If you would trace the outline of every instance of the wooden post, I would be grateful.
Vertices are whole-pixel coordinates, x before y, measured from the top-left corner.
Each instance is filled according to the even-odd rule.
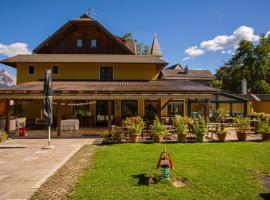
[[[10,124],[9,113],[10,115],[9,110],[10,104],[10,100],[5,100],[5,130],[8,135],[9,135]]]
[[[61,136],[61,113],[62,115],[61,110],[61,102],[58,102],[57,105],[57,136]]]
[[[112,119],[111,121],[112,109],[112,100],[108,100],[108,130],[111,131],[111,127],[112,121],[111,123]]]
[[[162,108],[161,99],[158,99],[158,107],[159,111],[158,109],[158,116],[160,120],[161,118],[161,112]]]
[[[209,99],[206,99],[205,102],[206,105],[205,106],[206,110],[205,108],[205,120],[208,116],[209,119],[210,111],[210,103]]]

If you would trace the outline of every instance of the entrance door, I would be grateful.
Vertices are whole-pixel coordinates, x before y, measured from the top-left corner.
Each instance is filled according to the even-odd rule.
[[[106,100],[100,100],[96,102],[96,121],[97,125],[100,125],[107,126],[108,122],[108,101]],[[113,123],[114,121],[114,101],[112,101],[112,116],[111,118]]]

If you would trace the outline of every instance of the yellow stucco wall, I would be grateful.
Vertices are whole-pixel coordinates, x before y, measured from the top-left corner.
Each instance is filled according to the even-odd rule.
[[[258,112],[256,113],[262,112],[270,114],[270,101],[256,102],[258,101],[254,102],[253,101],[254,111],[254,112]]]
[[[114,71],[114,80],[156,80],[159,70],[156,64],[111,64],[105,63],[107,64],[101,63],[19,63],[17,67],[17,83],[28,82],[33,81],[44,78],[44,74],[45,70],[50,68],[55,65],[59,67],[59,74],[53,76],[53,78],[58,79],[65,79],[84,80],[95,79],[95,80],[99,79],[99,72],[100,66],[112,66]],[[33,65],[35,69],[35,75],[28,75],[28,66]]]

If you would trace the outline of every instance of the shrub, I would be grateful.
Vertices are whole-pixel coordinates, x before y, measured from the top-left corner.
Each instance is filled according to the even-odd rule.
[[[199,135],[205,135],[208,131],[208,125],[203,118],[199,118],[201,119],[196,119],[193,126],[193,130],[194,134],[198,136]]]
[[[129,129],[130,133],[134,135],[138,135],[141,134],[142,131],[144,127],[144,123],[143,119],[139,116],[134,116],[136,117],[130,117],[125,119],[123,123],[123,126],[127,127]]]
[[[4,141],[8,139],[8,135],[5,131],[1,130],[0,131],[0,142]]]
[[[176,132],[179,134],[187,134],[188,130],[188,125],[190,122],[191,121],[190,118],[186,117],[182,117],[178,115],[175,116],[175,122],[174,120]]]
[[[270,133],[270,126],[268,121],[263,120],[259,119],[258,121],[258,125],[257,132],[260,133]]]
[[[163,124],[162,124],[157,116],[156,115],[154,122],[153,120],[153,125],[151,133],[153,136],[163,136],[167,134],[168,133],[166,129]]]
[[[250,119],[246,117],[244,118],[245,117],[236,116],[238,117],[234,118],[234,125],[235,125],[238,132],[245,133],[246,131],[250,126]]]

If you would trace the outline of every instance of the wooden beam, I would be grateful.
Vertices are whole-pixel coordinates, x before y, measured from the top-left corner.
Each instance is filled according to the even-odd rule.
[[[112,122],[111,118],[112,112],[112,100],[108,100],[108,129],[110,133],[111,129],[111,126]]]
[[[57,136],[61,136],[61,116],[62,118],[61,114],[62,116],[61,109],[61,104],[60,100],[57,104]]]
[[[10,115],[9,110],[10,104],[10,100],[5,100],[5,130],[8,135],[9,135],[10,125]]]
[[[167,100],[167,101],[163,106],[162,104],[161,110],[162,110],[173,100],[171,99]]]

